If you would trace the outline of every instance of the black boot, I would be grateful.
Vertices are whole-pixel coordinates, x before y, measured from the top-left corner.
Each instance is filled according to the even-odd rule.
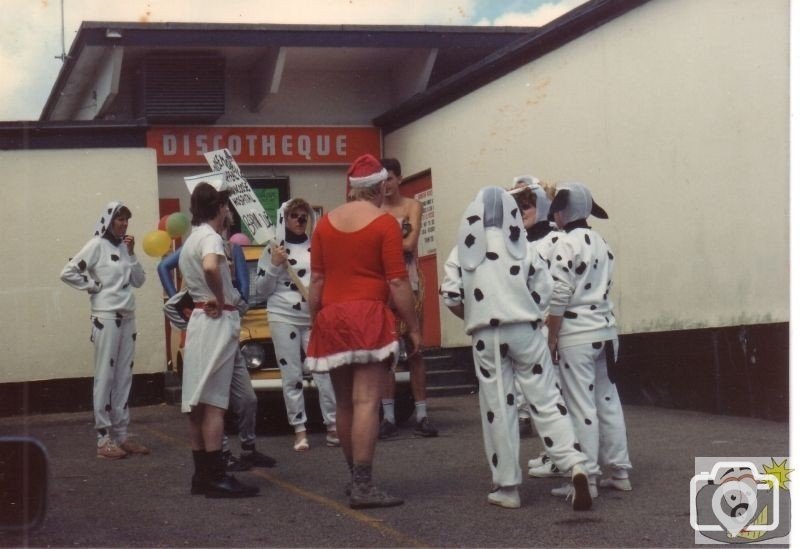
[[[349,502],[349,506],[354,509],[377,508],[398,506],[404,503],[403,499],[389,495],[375,487],[371,479],[371,472],[372,468],[371,464],[355,463],[353,467],[353,475],[352,484]]]
[[[205,462],[206,452],[202,450],[193,450],[192,454],[195,470],[191,480],[191,487],[190,491],[191,495],[201,495],[205,494],[207,479],[206,464]]]
[[[225,471],[225,464],[223,459],[221,450],[206,453],[206,461],[208,476],[206,484],[205,496],[208,498],[236,498],[251,497],[256,495],[260,492],[258,487],[241,483],[236,478],[231,475],[227,475]]]

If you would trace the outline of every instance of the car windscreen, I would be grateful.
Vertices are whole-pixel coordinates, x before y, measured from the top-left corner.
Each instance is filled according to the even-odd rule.
[[[255,282],[257,271],[257,260],[247,261],[249,280],[249,293],[248,304],[250,308],[261,307],[266,307],[266,299],[262,296],[257,295]]]

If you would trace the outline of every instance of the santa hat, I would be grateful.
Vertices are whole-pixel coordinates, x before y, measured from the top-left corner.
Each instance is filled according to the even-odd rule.
[[[363,188],[372,186],[388,178],[388,172],[375,157],[369,154],[364,154],[356,159],[350,167],[347,173],[348,182],[350,187]]]

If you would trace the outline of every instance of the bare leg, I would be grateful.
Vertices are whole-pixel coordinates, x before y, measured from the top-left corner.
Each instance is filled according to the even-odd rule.
[[[412,394],[416,402],[421,402],[426,400],[426,370],[424,360],[422,354],[420,353],[408,358]]]
[[[353,399],[352,395],[353,387],[353,367],[348,365],[333,369],[330,373],[336,399],[336,406],[337,428],[342,450],[347,461],[351,466],[353,461],[352,442],[353,404]]]
[[[224,419],[225,409],[210,405],[203,405],[204,410],[202,422],[202,434],[203,444],[206,452],[211,452],[221,450],[224,425]]]
[[[378,408],[382,389],[385,383],[387,365],[379,363],[353,365],[352,402],[352,430],[350,434],[352,442],[353,463],[372,463],[373,459],[378,430]]]
[[[193,451],[201,451],[205,449],[202,432],[202,428],[205,404],[197,404],[189,414],[189,426],[191,447]]]

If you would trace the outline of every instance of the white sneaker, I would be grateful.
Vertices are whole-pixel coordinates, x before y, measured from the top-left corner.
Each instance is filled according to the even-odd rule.
[[[569,497],[572,493],[573,489],[573,485],[570,483],[566,483],[561,486],[557,488],[551,489],[551,495],[558,497]],[[588,484],[589,488],[589,492],[592,498],[597,498],[598,494],[597,485],[594,479],[589,479]]]
[[[520,507],[520,500],[517,488],[518,487],[515,486],[511,487],[500,487],[489,493],[487,500],[490,504],[499,506],[504,508],[515,509]]]
[[[573,510],[578,511],[585,511],[591,509],[592,505],[592,499],[597,497],[597,488],[595,484],[594,489],[594,494],[592,494],[592,484],[584,468],[580,465],[575,465],[572,469],[572,475],[571,479],[572,483],[571,497]]]
[[[528,473],[529,477],[536,478],[554,478],[566,476],[563,472],[560,471],[557,466],[553,463],[549,457],[546,455],[528,461],[529,468]]]
[[[611,477],[599,479],[599,486],[605,488],[610,488],[621,491],[632,491],[632,486],[629,478],[625,478],[623,479]]]

